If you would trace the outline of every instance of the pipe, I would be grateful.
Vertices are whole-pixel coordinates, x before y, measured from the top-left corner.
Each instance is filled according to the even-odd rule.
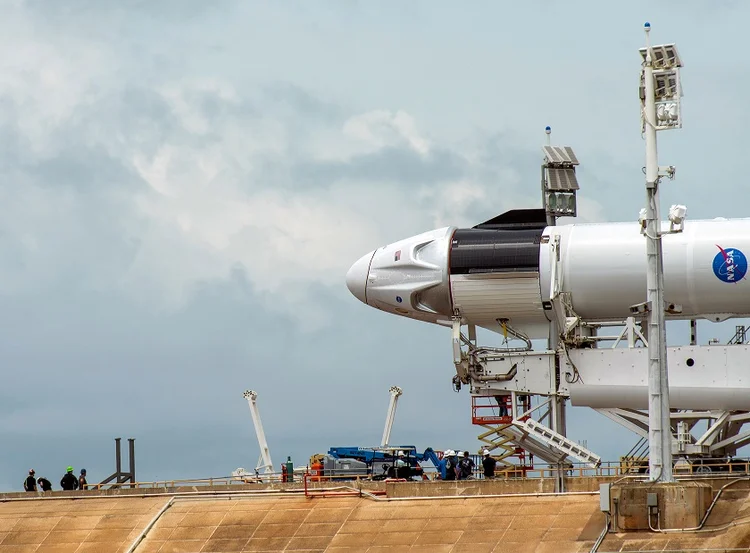
[[[133,553],[141,542],[145,538],[147,534],[160,518],[173,504],[178,498],[172,497],[160,510],[140,533],[135,539],[131,545],[126,551],[126,553]]]
[[[500,318],[496,320],[503,328],[506,333],[516,338],[522,340],[526,344],[525,351],[531,351],[533,347],[531,340],[524,334],[516,330],[508,324],[508,319]],[[520,350],[520,348],[513,348],[517,350]]]
[[[601,545],[607,534],[609,530],[610,524],[610,517],[609,513],[605,513],[605,525],[602,531],[597,540],[590,551],[590,553],[596,553]]]
[[[179,492],[167,492],[136,494],[119,494],[95,496],[89,495],[77,495],[46,497],[42,496],[30,497],[6,498],[0,499],[0,503],[32,501],[43,500],[47,501],[56,500],[73,500],[86,499],[90,500],[107,499],[116,499],[135,498],[140,499],[152,497],[190,497],[211,496],[215,497],[226,496],[238,496],[249,497],[256,496],[261,497],[276,496],[280,497],[285,496],[290,496],[305,491],[302,489],[294,489],[290,490],[228,490]],[[315,488],[316,491],[333,491],[341,489],[349,489],[346,487],[334,487],[332,488]]]
[[[427,496],[386,498],[376,496],[365,490],[361,490],[362,496],[377,501],[391,502],[392,501],[408,501],[431,500],[455,500],[489,498],[505,498],[528,497],[560,497],[580,495],[598,495],[600,491],[580,492],[565,492],[561,493],[553,492],[524,493],[514,494],[496,494],[472,495]]]
[[[516,377],[517,371],[517,364],[514,364],[509,372],[503,375],[471,375],[472,380],[481,381],[507,381],[511,380]]]
[[[735,525],[736,521],[734,521],[722,527],[707,529],[702,529],[722,493],[727,487],[742,481],[750,481],[750,477],[744,477],[729,482],[720,488],[698,526],[691,528],[665,529],[661,529],[657,518],[657,529],[651,528],[652,530],[662,533],[702,532],[712,532],[727,528]],[[649,526],[650,524],[650,517],[649,519]]]
[[[683,548],[679,549],[663,549],[655,550],[651,549],[647,550],[639,549],[638,553],[687,553],[691,552],[700,553],[708,552],[727,553],[736,552],[741,553],[745,553],[749,550],[745,547],[741,548],[703,548],[697,549],[693,548],[687,549]]]

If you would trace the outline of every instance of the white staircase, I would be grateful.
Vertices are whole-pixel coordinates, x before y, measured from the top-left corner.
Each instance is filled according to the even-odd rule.
[[[589,465],[593,468],[598,468],[601,464],[601,458],[597,455],[573,441],[534,420],[530,418],[524,421],[520,420],[514,420],[513,424],[538,440],[546,444],[552,448],[577,459]]]

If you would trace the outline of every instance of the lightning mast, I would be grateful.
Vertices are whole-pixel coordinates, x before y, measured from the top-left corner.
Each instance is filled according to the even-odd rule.
[[[579,186],[575,171],[579,162],[572,148],[567,146],[559,147],[550,145],[551,126],[546,126],[547,145],[543,147],[544,161],[541,167],[541,178],[542,200],[548,226],[555,226],[559,217],[577,217],[577,202],[576,197]],[[551,429],[563,436],[567,435],[566,422],[566,398],[557,392],[560,385],[560,367],[559,358],[555,356],[555,394],[552,399],[549,415]],[[553,317],[549,324],[548,351],[558,352],[560,348],[560,330],[557,319]],[[564,492],[564,473],[563,464],[559,464],[556,473],[555,492]]]
[[[673,482],[672,463],[672,436],[670,416],[666,339],[662,236],[674,232],[681,232],[686,210],[683,206],[673,206],[670,210],[670,221],[681,226],[678,231],[673,229],[663,233],[661,227],[658,187],[663,176],[673,179],[675,171],[674,166],[662,167],[658,166],[656,131],[681,128],[682,122],[680,104],[681,91],[679,69],[682,65],[675,44],[651,46],[649,41],[650,25],[647,21],[644,26],[646,37],[646,47],[639,50],[643,59],[640,90],[642,131],[645,137],[646,149],[646,163],[645,167],[647,204],[640,214],[641,231],[646,237],[647,249],[647,303],[632,307],[633,312],[646,315],[648,327],[648,364],[649,480],[655,482]]]
[[[243,396],[248,402],[257,437],[260,450],[260,455],[256,468],[256,472],[263,467],[265,474],[273,473],[273,464],[271,458],[269,449],[264,432],[257,404],[257,392],[249,390],[244,392]]]

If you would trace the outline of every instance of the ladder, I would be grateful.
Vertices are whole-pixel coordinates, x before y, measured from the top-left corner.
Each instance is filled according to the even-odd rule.
[[[750,330],[743,325],[737,325],[736,328],[735,334],[730,340],[727,345],[743,344],[747,342],[748,338],[748,334]]]
[[[505,425],[479,425],[488,430],[478,436],[479,441],[485,444],[485,447],[496,461],[504,465],[506,469],[514,469],[515,465],[507,459],[516,453],[515,448],[512,444],[513,436],[505,430],[511,425],[507,424]],[[495,470],[503,471],[499,468]]]
[[[522,429],[530,435],[551,447],[575,458],[589,465],[593,468],[598,468],[601,464],[601,458],[594,453],[575,442],[556,432],[544,425],[530,418],[523,420],[517,420],[513,421],[514,425]]]
[[[511,396],[505,396],[501,399],[491,396],[472,396],[472,423],[487,430],[478,436],[478,440],[484,444],[484,449],[488,450],[493,458],[499,463],[496,472],[508,474],[522,473],[524,475],[529,468],[525,461],[525,451],[521,448],[514,445],[515,437],[511,431],[513,423]],[[509,457],[518,455],[522,464],[512,463]]]

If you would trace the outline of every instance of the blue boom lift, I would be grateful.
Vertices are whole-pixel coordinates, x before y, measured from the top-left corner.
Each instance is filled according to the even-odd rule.
[[[423,470],[420,463],[429,461],[437,468],[439,461],[438,455],[433,449],[428,447],[420,454],[414,445],[403,445],[401,446],[392,446],[367,448],[351,446],[331,447],[327,453],[332,457],[338,459],[353,459],[365,463],[373,479],[383,479],[389,477],[404,477],[408,479],[415,477],[423,478]],[[400,473],[396,470],[395,463],[399,456],[399,452],[403,452],[407,470]],[[382,474],[378,474],[379,465],[383,470]]]

